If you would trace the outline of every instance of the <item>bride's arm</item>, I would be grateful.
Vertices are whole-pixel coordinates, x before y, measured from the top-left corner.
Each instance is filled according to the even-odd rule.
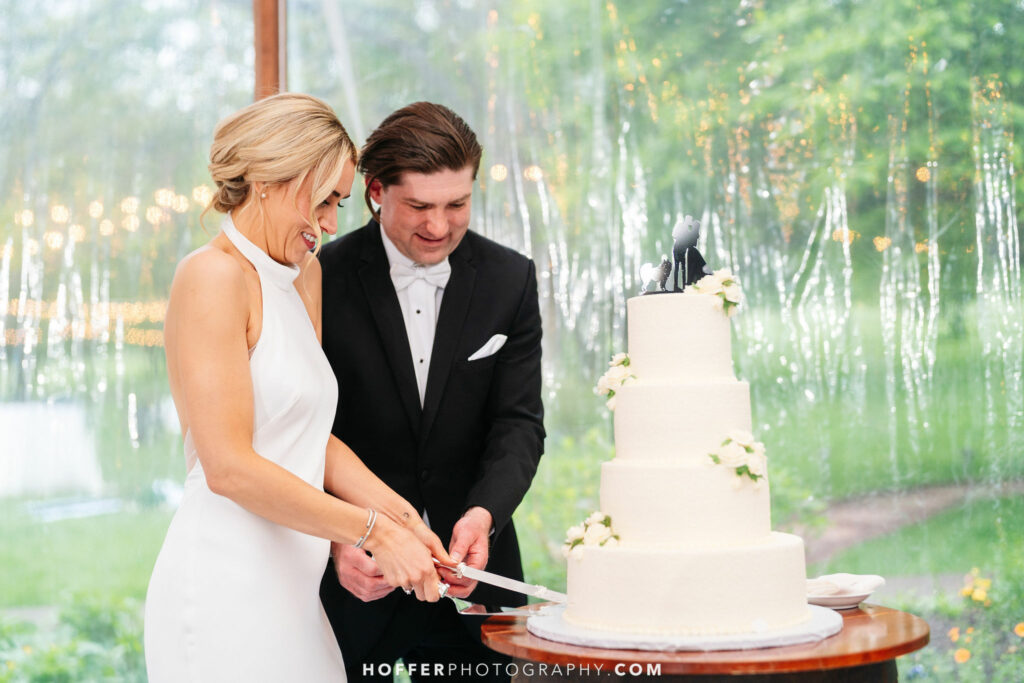
[[[248,294],[243,274],[232,257],[211,248],[193,255],[181,264],[173,282],[168,312],[168,355],[175,358],[184,411],[210,491],[227,497],[248,510],[271,521],[310,534],[346,544],[354,543],[364,532],[368,514],[365,508],[328,495],[253,451],[253,391],[247,352]],[[436,585],[427,547],[412,541],[408,531],[387,519],[379,520],[364,547],[377,555],[386,577],[392,585],[415,585],[418,593],[436,600]]]
[[[374,474],[349,447],[332,434],[328,442],[325,478],[325,489],[337,497],[361,507],[371,507],[386,515],[393,520],[415,531],[421,526],[425,529],[425,525],[415,508]],[[437,555],[438,559],[446,560],[448,554]]]

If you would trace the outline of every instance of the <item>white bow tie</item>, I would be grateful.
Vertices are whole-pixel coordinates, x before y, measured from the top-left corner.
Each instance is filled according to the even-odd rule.
[[[423,279],[432,286],[444,288],[448,282],[451,270],[447,259],[440,263],[428,266],[411,266],[403,264],[395,264],[391,266],[390,272],[396,291],[401,291],[409,286],[417,279]]]

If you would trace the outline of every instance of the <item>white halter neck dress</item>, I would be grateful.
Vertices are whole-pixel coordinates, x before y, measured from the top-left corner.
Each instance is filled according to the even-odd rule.
[[[146,599],[144,646],[150,682],[295,681],[345,681],[342,656],[319,599],[319,586],[329,553],[329,542],[271,522],[210,491],[190,434],[185,435],[186,462],[195,462],[186,476],[183,499],[172,521],[152,575]],[[235,228],[228,216],[221,230],[258,271],[262,292],[262,331],[249,359],[254,395],[254,449],[259,455],[273,461],[318,489],[323,489],[326,446],[335,412],[338,386],[305,307],[293,284],[300,270],[276,262]]]

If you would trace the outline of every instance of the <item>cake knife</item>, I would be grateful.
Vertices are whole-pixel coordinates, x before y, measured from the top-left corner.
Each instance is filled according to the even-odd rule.
[[[530,584],[479,569],[469,567],[463,562],[455,567],[444,565],[435,559],[435,564],[456,574],[458,578],[465,577],[480,582],[553,602],[563,603],[567,602],[567,595],[547,588],[543,586]]]

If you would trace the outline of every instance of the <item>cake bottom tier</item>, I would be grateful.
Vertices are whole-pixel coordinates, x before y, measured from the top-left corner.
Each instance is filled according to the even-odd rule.
[[[568,605],[562,618],[570,624],[609,631],[679,635],[699,635],[759,632],[791,626],[809,619],[811,615],[806,602],[806,576],[803,541],[799,536],[773,531],[763,543],[737,548],[706,550],[585,547],[581,555],[568,558]]]

